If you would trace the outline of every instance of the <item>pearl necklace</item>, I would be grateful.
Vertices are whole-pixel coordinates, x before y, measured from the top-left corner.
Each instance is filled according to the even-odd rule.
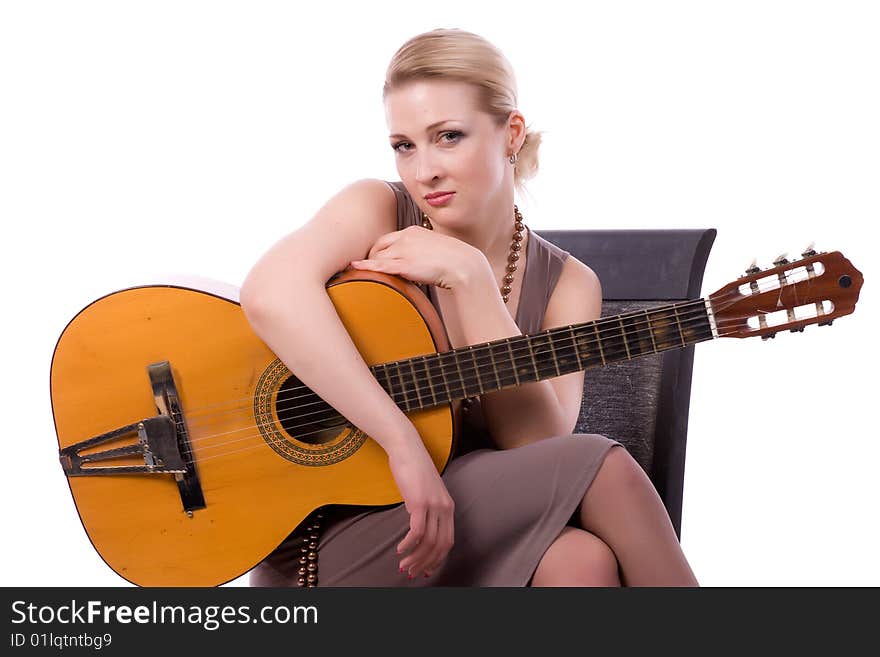
[[[501,286],[500,291],[504,302],[507,303],[509,298],[514,278],[513,272],[517,269],[517,262],[520,257],[521,244],[524,229],[523,218],[517,206],[514,204],[514,227],[515,229],[508,257],[507,272],[503,279],[504,284]],[[433,230],[428,214],[422,213],[422,227]]]

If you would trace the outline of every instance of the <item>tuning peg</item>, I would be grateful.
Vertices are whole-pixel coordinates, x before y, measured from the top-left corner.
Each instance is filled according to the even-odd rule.
[[[811,242],[802,253],[802,257],[807,258],[813,256],[818,254],[814,249],[814,242]]]
[[[795,332],[803,332],[805,327],[801,326],[802,327],[794,328],[790,329],[790,332],[794,333]]]
[[[777,257],[773,262],[774,265],[778,267],[784,264],[788,264],[790,262],[787,258],[787,252]]]
[[[776,337],[776,333],[770,333],[761,336],[762,340],[766,340],[768,339],[775,338]]]
[[[818,323],[818,326],[831,326],[833,322],[833,319],[829,320],[821,322]]]
[[[745,271],[746,275],[751,275],[760,272],[761,270],[757,265],[757,260],[755,257],[751,262],[749,266]]]

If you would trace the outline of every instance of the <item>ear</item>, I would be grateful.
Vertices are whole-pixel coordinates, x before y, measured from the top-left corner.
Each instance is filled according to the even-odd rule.
[[[525,140],[527,130],[523,114],[518,110],[512,110],[508,118],[507,125],[507,139],[506,144],[508,153],[518,153],[522,147]]]

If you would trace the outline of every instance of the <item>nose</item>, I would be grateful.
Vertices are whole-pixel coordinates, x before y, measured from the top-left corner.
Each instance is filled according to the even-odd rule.
[[[441,169],[436,157],[430,151],[430,149],[425,149],[416,155],[415,176],[417,182],[427,185],[435,178],[440,178]]]

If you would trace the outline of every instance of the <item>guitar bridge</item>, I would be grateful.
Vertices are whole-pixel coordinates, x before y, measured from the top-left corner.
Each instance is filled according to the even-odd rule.
[[[178,486],[184,511],[191,517],[194,510],[205,508],[206,505],[194,461],[182,457],[181,452],[188,454],[191,450],[188,434],[180,407],[179,398],[169,362],[163,361],[147,367],[158,415],[88,439],[61,449],[59,453],[62,467],[67,476],[150,474],[172,474]],[[99,445],[133,435],[136,431],[137,443],[106,450],[86,453],[81,452]],[[90,465],[132,456],[141,456],[144,464],[134,465]]]

